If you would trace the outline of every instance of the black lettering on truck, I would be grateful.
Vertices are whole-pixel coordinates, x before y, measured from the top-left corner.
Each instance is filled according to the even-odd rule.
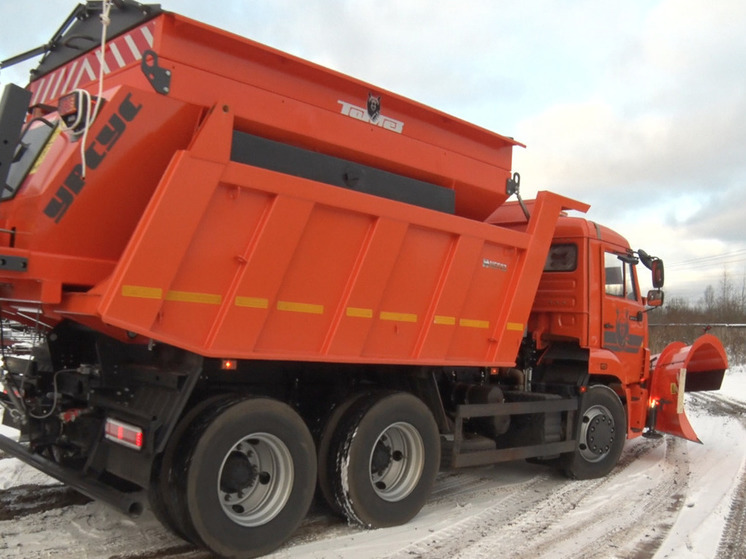
[[[117,112],[112,115],[107,123],[97,135],[86,150],[86,160],[88,168],[92,170],[97,169],[105,157],[124,133],[128,122],[132,122],[142,108],[142,104],[136,105],[131,101],[131,92],[125,98],[120,105]],[[44,210],[44,214],[58,223],[65,214],[83,188],[85,182],[82,176],[82,165],[78,164],[72,170]]]

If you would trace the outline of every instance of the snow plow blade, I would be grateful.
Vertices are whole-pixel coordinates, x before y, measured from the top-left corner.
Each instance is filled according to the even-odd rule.
[[[651,360],[653,371],[650,389],[650,408],[648,414],[648,436],[654,436],[658,433],[665,433],[701,443],[690,424],[684,409],[684,392],[690,392],[720,389],[725,372],[728,366],[728,360],[721,342],[713,335],[702,335],[691,345],[687,346],[681,342],[673,342]]]

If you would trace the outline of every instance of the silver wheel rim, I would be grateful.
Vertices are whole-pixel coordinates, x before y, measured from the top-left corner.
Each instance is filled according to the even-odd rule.
[[[263,525],[275,518],[286,506],[291,492],[294,475],[294,468],[291,454],[287,446],[277,437],[268,433],[254,433],[243,438],[234,445],[225,456],[218,472],[217,493],[223,511],[234,523],[247,527],[254,527]]]
[[[609,409],[601,405],[597,405],[589,408],[583,415],[582,420],[579,444],[580,455],[588,462],[598,462],[604,459],[610,452],[617,434],[613,417]]]
[[[414,489],[419,481],[424,467],[425,453],[424,443],[418,430],[409,423],[397,422],[386,428],[377,438],[370,455],[370,481],[377,495],[384,500],[391,502],[397,502],[407,497]]]

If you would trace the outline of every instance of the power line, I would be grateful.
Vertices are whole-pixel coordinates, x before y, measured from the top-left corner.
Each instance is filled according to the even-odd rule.
[[[669,269],[677,269],[685,267],[699,267],[714,263],[729,264],[746,263],[746,249],[740,249],[722,253],[692,258],[671,263],[666,267]]]

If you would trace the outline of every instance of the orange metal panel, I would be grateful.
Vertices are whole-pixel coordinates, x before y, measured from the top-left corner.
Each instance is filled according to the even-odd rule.
[[[358,362],[511,364],[521,338],[532,299],[533,259],[542,264],[558,217],[563,208],[583,206],[553,194],[542,193],[526,234],[225,160],[224,148],[216,147],[214,161],[208,161],[210,138],[231,125],[230,114],[213,112],[189,151],[178,153],[161,181],[103,296],[100,311],[104,322],[204,354],[237,358],[295,359]]]
[[[158,53],[160,66],[172,72],[168,97],[201,107],[213,107],[218,98],[230,104],[235,113],[238,129],[455,189],[457,213],[480,220],[506,199],[505,182],[510,173],[512,149],[518,142],[475,126],[390,92],[251,41],[174,14],[166,13],[127,34],[132,37],[150,36],[149,42],[138,42],[138,49],[150,48]],[[138,65],[127,63],[106,77],[112,83],[123,83],[149,89]],[[369,92],[381,98],[381,117],[372,123],[365,110]],[[79,85],[91,88],[94,81],[84,79],[98,74],[98,63],[94,57],[86,61],[91,69]],[[30,85],[37,90],[46,77]]]
[[[107,103],[90,132],[92,155],[106,154],[105,164],[91,170],[73,205],[61,218],[46,224],[40,216],[79,161],[78,147],[63,134],[53,142],[46,161],[16,199],[0,207],[4,225],[34,232],[4,254],[29,257],[29,272],[2,271],[11,288],[2,287],[0,298],[43,301],[49,318],[69,317],[101,329],[122,328],[205,355],[240,358],[396,363],[511,364],[525,327],[542,264],[557,219],[563,208],[585,209],[584,205],[544,192],[533,207],[534,217],[526,227],[499,227],[480,222],[507,198],[505,182],[510,173],[513,141],[365,83],[168,12],[126,35],[143,39],[128,59],[105,77]],[[455,190],[456,216],[229,161],[234,129]],[[160,66],[172,73],[167,96],[154,93],[136,62],[147,47],[157,52]],[[381,99],[381,118],[370,118],[364,107],[370,93]],[[93,89],[98,61],[85,55],[90,70],[78,85]],[[49,104],[57,93],[39,81],[30,87]],[[116,133],[118,110],[127,130],[107,144],[107,126]],[[57,80],[73,71],[70,63],[53,73]],[[48,270],[52,258],[59,260],[58,272]]]
[[[696,339],[693,344],[687,346],[681,342],[672,342],[659,354],[652,358],[653,370],[650,383],[650,397],[652,406],[657,408],[655,427],[657,431],[674,435],[696,442],[701,442],[694,431],[686,415],[684,404],[684,391],[719,390],[728,364],[728,359],[721,342],[714,336],[706,334]]]
[[[3,256],[28,258],[28,268],[23,272],[1,271],[5,282],[0,297],[10,300],[51,303],[60,303],[62,286],[71,286],[78,291],[95,286],[111,273],[175,149],[186,147],[193,133],[202,110],[156,94],[123,87],[115,87],[105,92],[108,100],[88,134],[86,178],[82,177],[80,162],[80,137],[73,139],[65,133],[57,134],[16,197],[0,204],[0,221],[3,229],[15,231],[13,245],[2,247]],[[10,245],[10,237],[3,235],[2,243]]]

